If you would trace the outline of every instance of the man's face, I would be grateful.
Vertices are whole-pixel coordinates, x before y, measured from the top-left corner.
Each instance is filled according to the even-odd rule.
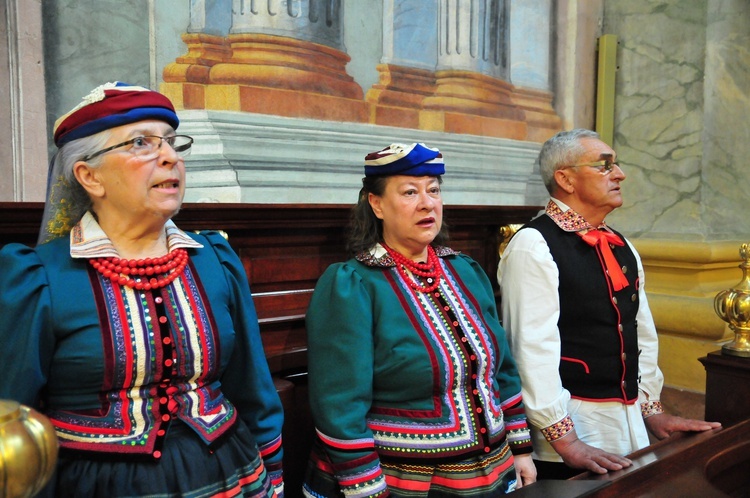
[[[579,140],[586,152],[580,157],[576,165],[571,165],[563,170],[573,188],[572,196],[576,201],[577,206],[572,206],[588,220],[591,214],[596,218],[603,218],[614,209],[621,206],[623,202],[619,183],[625,179],[625,174],[616,162],[616,152],[605,143],[595,138],[587,137]],[[611,169],[607,169],[604,160],[611,162]]]

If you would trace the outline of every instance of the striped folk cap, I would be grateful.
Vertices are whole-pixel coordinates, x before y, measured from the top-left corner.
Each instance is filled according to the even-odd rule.
[[[365,176],[397,175],[418,176],[438,176],[446,173],[442,155],[438,149],[428,147],[422,143],[414,143],[410,145],[400,144],[393,144],[382,150],[368,154],[365,158]]]
[[[154,119],[164,121],[176,129],[180,123],[171,101],[161,93],[142,87],[120,82],[102,84],[83,98],[82,102],[55,122],[53,133],[55,144],[59,147],[70,141],[89,136],[108,129],[145,120]]]

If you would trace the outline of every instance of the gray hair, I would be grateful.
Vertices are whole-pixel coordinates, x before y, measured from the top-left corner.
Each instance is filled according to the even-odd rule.
[[[567,131],[561,131],[546,141],[541,148],[538,159],[541,177],[545,186],[550,194],[553,194],[556,186],[554,178],[554,173],[563,167],[575,164],[586,151],[581,143],[581,139],[586,138],[600,139],[599,134],[591,130],[579,128]]]
[[[88,194],[75,177],[74,168],[75,164],[83,158],[103,148],[111,136],[111,130],[105,130],[96,134],[71,141],[62,146],[55,154],[50,165],[50,175],[48,179],[47,195],[42,224],[37,243],[42,243],[57,237],[64,236],[83,216],[91,207],[92,203]],[[86,162],[93,168],[101,166],[103,156],[98,156]]]

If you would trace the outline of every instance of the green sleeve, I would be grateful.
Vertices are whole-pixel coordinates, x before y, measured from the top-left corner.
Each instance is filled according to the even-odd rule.
[[[47,382],[50,365],[55,346],[55,340],[51,317],[51,299],[46,270],[34,249],[18,244],[8,244],[0,250],[0,364],[3,370],[0,380],[0,398],[13,400],[38,409],[40,392]]]

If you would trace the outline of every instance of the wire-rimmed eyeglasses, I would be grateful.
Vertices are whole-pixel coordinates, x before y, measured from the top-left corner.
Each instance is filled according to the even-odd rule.
[[[121,143],[108,147],[87,155],[80,160],[84,161],[88,161],[100,155],[115,149],[131,145],[129,151],[144,161],[156,158],[158,156],[162,143],[165,142],[181,157],[187,156],[190,152],[194,139],[186,135],[173,135],[165,137],[150,135],[139,136]]]
[[[598,161],[585,163],[581,163],[573,165],[569,165],[561,167],[560,169],[570,168],[587,167],[591,167],[596,169],[603,175],[607,174],[611,172],[615,166],[620,167],[619,161],[614,161],[610,159],[604,159]]]

